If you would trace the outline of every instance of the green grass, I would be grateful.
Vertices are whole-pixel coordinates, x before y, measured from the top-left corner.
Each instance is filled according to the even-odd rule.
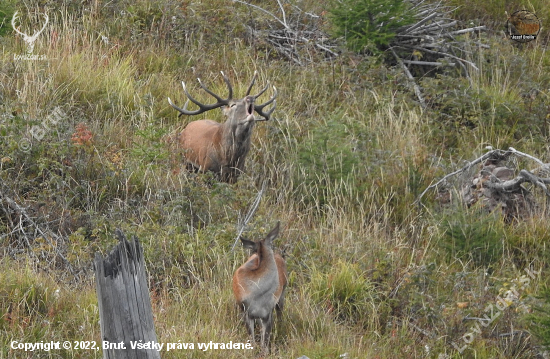
[[[0,209],[0,358],[23,357],[9,348],[9,341],[100,340],[99,318],[91,265],[95,252],[106,253],[115,245],[114,228],[139,236],[144,248],[157,334],[160,342],[244,342],[248,337],[229,287],[234,270],[247,259],[241,248],[231,252],[238,220],[244,216],[264,181],[268,187],[246,234],[259,239],[280,219],[284,229],[274,245],[286,252],[289,282],[285,313],[273,336],[273,358],[336,358],[347,352],[350,358],[437,358],[440,352],[459,358],[451,343],[459,343],[472,323],[464,317],[481,317],[488,303],[494,303],[501,290],[529,266],[544,273],[527,287],[520,301],[504,311],[498,320],[479,334],[464,355],[479,358],[533,358],[540,342],[533,338],[526,343],[498,334],[530,329],[518,304],[541,305],[536,296],[548,281],[548,219],[542,216],[507,224],[497,215],[481,215],[452,206],[443,210],[431,191],[425,196],[423,209],[412,203],[429,184],[483,153],[486,145],[502,148],[513,147],[549,162],[548,99],[550,95],[550,56],[540,43],[522,47],[487,33],[490,50],[471,46],[471,59],[480,71],[470,69],[471,80],[444,73],[420,79],[429,108],[421,111],[401,71],[345,52],[330,61],[313,52],[316,61],[298,68],[246,36],[246,25],[268,26],[270,16],[230,1],[137,1],[93,2],[85,7],[75,0],[48,9],[51,23],[36,43],[35,53],[46,55],[47,61],[14,62],[13,55],[26,51],[24,42],[7,30],[0,39],[0,190],[19,202],[39,222],[64,235],[58,243],[30,235],[27,242],[12,234],[14,219]],[[183,81],[198,100],[212,101],[195,80],[198,76],[214,93],[227,93],[219,70],[228,75],[238,96],[243,95],[255,70],[259,72],[258,88],[269,80],[280,91],[273,120],[256,125],[246,171],[233,186],[216,182],[211,175],[187,173],[169,139],[189,122],[199,118],[223,119],[219,111],[180,119],[165,99],[184,105]],[[163,358],[240,358],[251,356],[238,351],[186,352],[163,352]],[[30,138],[30,127],[49,125],[45,120],[59,107],[66,115],[56,124],[48,127],[42,140]],[[73,350],[45,354],[67,358],[101,357],[96,353]],[[328,2],[303,1],[298,5],[305,11],[321,14]],[[15,2],[15,9],[41,9],[39,2]],[[279,15],[276,4],[258,0],[255,4]],[[79,278],[72,276],[56,252],[62,252]],[[289,18],[311,21],[297,16],[295,6],[284,5]],[[497,5],[482,11],[481,17],[497,17]],[[460,1],[459,16],[470,17],[466,1]],[[30,151],[22,151],[20,145],[25,138],[31,141]],[[325,13],[319,21],[330,27]],[[533,163],[521,161],[520,165],[530,169]]]

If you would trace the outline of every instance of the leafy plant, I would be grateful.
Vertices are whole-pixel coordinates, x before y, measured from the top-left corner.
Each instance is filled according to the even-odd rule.
[[[136,135],[142,140],[136,142],[134,147],[131,151],[132,155],[143,160],[147,161],[147,163],[158,161],[168,158],[168,153],[165,144],[160,140],[167,134],[167,130],[154,125],[150,125],[144,129],[136,131]]]
[[[409,7],[408,2],[401,0],[342,0],[334,3],[333,7],[330,11],[335,34],[344,37],[348,46],[352,51],[361,52],[367,51],[375,53],[386,48],[390,43],[396,34],[396,30],[413,22],[413,18],[408,11]]]
[[[480,267],[490,267],[492,263],[500,259],[503,253],[502,242],[504,235],[501,219],[495,214],[487,214],[480,211],[471,211],[465,210],[448,217],[443,220],[442,226],[445,232],[439,243],[439,245],[447,251],[449,257],[456,258],[466,261],[472,261],[475,266]]]

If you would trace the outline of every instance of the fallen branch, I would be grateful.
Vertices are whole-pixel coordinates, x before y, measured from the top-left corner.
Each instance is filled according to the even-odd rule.
[[[406,34],[410,33],[421,26],[425,23],[434,18],[438,16],[438,13],[434,12],[425,18],[419,21],[415,24],[410,27],[405,29],[403,33]]]
[[[403,63],[408,64],[420,65],[433,66],[448,66],[453,67],[457,64],[453,63],[433,62],[420,61],[402,60]]]
[[[390,45],[407,66],[441,66],[439,58],[449,58],[457,61],[463,71],[465,77],[470,78],[467,64],[478,71],[478,67],[472,62],[467,60],[466,42],[457,40],[453,36],[485,30],[485,26],[478,26],[462,29],[457,29],[459,22],[451,18],[454,9],[441,3],[428,3],[422,0],[411,0],[412,6],[409,14],[419,20],[412,25],[398,29],[396,35]],[[417,61],[412,62],[410,58],[415,52],[420,52],[423,58],[421,62]],[[456,54],[454,50],[459,50]]]
[[[459,62],[468,64],[469,65],[474,68],[474,69],[479,70],[477,66],[473,63],[472,62],[451,54],[439,51],[431,50],[426,49],[428,48],[417,46],[403,45],[403,47],[409,48],[415,50],[428,52],[429,53],[452,58],[459,61]]]
[[[405,73],[410,82],[413,87],[415,93],[423,109],[427,108],[426,107],[426,104],[424,99],[420,88],[416,82],[414,78],[408,69],[404,64],[403,61],[396,53],[391,47],[390,49],[391,51],[398,63]]]
[[[550,184],[550,178],[540,178],[532,173],[526,170],[521,170],[519,174],[516,178],[502,182],[484,182],[484,186],[490,188],[505,191],[511,191],[517,189],[519,185],[525,182],[529,182],[541,188],[550,199],[550,192],[544,183]]]
[[[247,5],[263,12],[271,16],[272,17],[285,27],[285,29],[291,30],[289,26],[287,25],[285,16],[284,9],[278,0],[279,4],[280,7],[283,12],[283,16],[284,20],[281,20],[276,16],[272,13],[266,10],[259,6],[240,0],[233,0],[233,2],[237,2],[242,4]]]
[[[509,147],[508,151],[517,155],[519,155],[530,159],[536,162],[540,165],[544,165],[544,162],[537,158],[525,153],[518,151],[514,148],[513,147]]]
[[[55,238],[56,242],[62,242],[61,238],[51,231],[48,233],[37,224],[27,212],[25,208],[21,206],[15,201],[0,190],[0,199],[3,199],[11,210],[15,212],[19,217],[18,223],[12,233],[20,232],[25,240],[27,247],[31,246],[29,239],[24,227],[24,222],[30,227],[34,228],[34,232],[46,240],[56,253],[63,261],[69,270],[74,276],[76,274],[70,263],[63,255],[49,237]],[[9,213],[4,209],[4,211],[9,217]]]
[[[315,61],[302,55],[307,51],[299,51],[303,49],[315,49],[316,52],[323,52],[325,56],[331,58],[339,56],[339,54],[330,48],[335,46],[325,44],[329,38],[320,28],[318,24],[321,22],[321,17],[314,14],[303,12],[298,6],[293,6],[296,11],[293,11],[291,15],[295,20],[287,18],[285,7],[282,0],[276,0],[279,8],[280,17],[273,13],[259,6],[243,0],[232,0],[234,2],[249,6],[266,14],[275,20],[280,25],[273,25],[271,29],[257,30],[252,27],[247,25],[246,27],[253,38],[265,39],[269,45],[273,47],[276,52],[299,65],[303,66],[305,61],[310,62]],[[302,14],[318,21],[311,21],[304,23],[300,21]]]
[[[485,30],[487,28],[484,26],[478,26],[476,27],[465,29],[454,31],[449,33],[449,35],[454,35],[463,34],[467,33],[481,30]]]

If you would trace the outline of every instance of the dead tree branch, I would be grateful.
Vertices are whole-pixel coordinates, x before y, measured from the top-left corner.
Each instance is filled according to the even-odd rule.
[[[518,151],[514,148],[513,147],[509,147],[508,151],[517,155],[525,157],[530,159],[536,162],[540,165],[542,166],[545,165],[544,162],[537,158],[525,153]]]
[[[461,29],[456,29],[459,23],[451,18],[453,8],[444,5],[440,2],[436,3],[427,3],[423,0],[417,1],[411,0],[413,6],[410,12],[418,21],[411,25],[406,26],[398,30],[396,36],[390,44],[390,48],[400,67],[409,66],[456,66],[453,62],[448,63],[439,60],[443,58],[455,60],[463,70],[465,76],[469,78],[468,66],[478,69],[474,63],[466,59],[466,42],[457,40],[454,36],[464,34],[473,33],[485,30],[485,26],[477,26]],[[410,71],[403,69],[409,79]],[[415,85],[415,94],[419,95]],[[455,55],[456,49],[460,52]]]
[[[491,150],[480,157],[468,163],[465,166],[458,170],[448,174],[435,183],[427,187],[418,197],[413,204],[421,205],[421,199],[428,191],[437,187],[449,178],[468,170],[473,166],[486,160],[496,155],[502,158],[505,158],[510,155],[514,155],[524,157],[536,162],[536,163],[540,165],[542,170],[550,170],[550,164],[544,164],[544,162],[535,157],[517,150],[512,147],[505,151],[499,149]],[[550,184],[550,178],[540,177],[529,171],[522,169],[516,178],[504,181],[500,181],[497,177],[492,176],[489,181],[485,181],[483,184],[485,187],[504,191],[510,191],[515,190],[523,183],[528,182],[537,186],[543,190],[548,198],[550,199],[550,192],[545,185]]]
[[[420,103],[423,109],[427,108],[426,107],[426,104],[424,99],[420,88],[416,82],[414,78],[407,67],[404,64],[402,59],[397,55],[393,49],[390,49],[392,53],[396,59],[398,63],[403,70],[409,80]]]
[[[280,1],[278,0],[279,6],[282,11],[283,15],[283,20],[279,19],[277,16],[261,7],[241,0],[233,0],[233,2],[235,2],[243,4],[251,7],[256,9],[269,15],[283,25],[285,29],[290,30],[291,30],[286,22],[286,18],[285,16],[284,9],[280,3]]]
[[[421,200],[424,195],[430,190],[438,186],[449,178],[464,172],[468,170],[473,166],[489,158],[496,153],[504,155],[506,151],[498,150],[491,150],[482,156],[472,161],[467,163],[465,166],[458,170],[453,172],[446,175],[437,182],[427,187],[418,197],[413,204],[421,204]]]
[[[329,36],[322,31],[318,25],[322,21],[320,16],[302,11],[298,6],[292,6],[296,10],[288,17],[282,0],[277,0],[280,16],[259,6],[243,0],[233,0],[234,2],[248,6],[265,14],[276,21],[277,24],[272,24],[269,29],[263,29],[259,30],[247,24],[247,28],[252,38],[268,44],[272,48],[280,55],[300,66],[304,65],[305,63],[314,61],[310,56],[306,56],[308,51],[320,52],[327,58],[333,58],[339,56],[336,45],[329,41]],[[303,22],[302,18],[306,16],[314,21]]]
[[[11,226],[12,230],[9,235],[19,234],[20,238],[24,241],[27,248],[31,248],[31,243],[35,238],[40,237],[47,241],[49,245],[53,248],[57,256],[61,259],[72,274],[76,276],[76,274],[70,263],[58,248],[58,244],[64,242],[64,240],[54,232],[42,227],[28,214],[26,209],[6,194],[7,191],[0,188],[0,205],[3,201],[7,206],[7,208],[2,208]],[[14,222],[11,220],[12,214],[18,217],[17,223],[14,226]],[[32,237],[27,232],[33,233]],[[0,187],[4,187],[2,183],[0,183]],[[55,244],[52,240],[52,237],[55,241]]]
[[[526,170],[521,170],[518,176],[514,179],[502,182],[485,182],[484,186],[491,188],[500,190],[505,191],[511,191],[515,189],[524,182],[528,182],[533,184],[541,188],[550,199],[550,192],[545,184],[550,184],[550,178],[541,178]]]

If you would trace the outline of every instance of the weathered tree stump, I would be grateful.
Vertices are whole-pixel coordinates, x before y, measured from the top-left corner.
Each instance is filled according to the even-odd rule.
[[[471,162],[462,168],[446,175],[440,180],[426,188],[414,202],[420,205],[422,197],[431,189],[438,188],[437,199],[440,205],[447,206],[452,203],[452,185],[446,182],[451,177],[468,171],[475,165],[480,164],[480,170],[461,184],[460,201],[469,207],[476,205],[489,212],[499,209],[506,221],[521,220],[537,215],[547,216],[550,210],[550,190],[547,185],[550,185],[550,163],[544,163],[539,159],[510,147],[507,151],[493,149]],[[540,166],[530,171],[523,169],[507,167],[507,163],[512,155],[519,157],[523,157],[536,162]],[[545,195],[542,199],[535,196],[533,192],[537,188],[541,189]],[[532,184],[531,188],[526,188],[521,185],[525,183]]]
[[[137,238],[133,237],[132,242],[127,241],[121,230],[117,229],[116,234],[120,242],[105,259],[97,252],[94,262],[96,278],[96,287],[99,306],[103,354],[104,359],[160,359],[160,354],[158,350],[138,348],[136,344],[157,343],[152,311],[143,258],[143,250]]]

